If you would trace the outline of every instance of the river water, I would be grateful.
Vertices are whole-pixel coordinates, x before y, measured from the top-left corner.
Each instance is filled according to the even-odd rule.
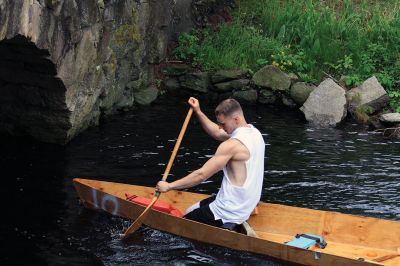
[[[154,186],[164,171],[188,108],[185,99],[169,100],[164,96],[151,106],[106,118],[99,127],[89,129],[64,146],[39,143],[29,140],[3,137],[0,141],[0,164],[2,176],[3,213],[0,234],[2,245],[0,257],[1,265],[27,264],[52,265],[196,265],[204,264],[219,265],[286,265],[281,262],[265,257],[200,243],[143,227],[127,242],[118,241],[118,236],[131,222],[126,220],[103,213],[85,209],[79,205],[77,195],[72,186],[72,178],[81,177],[150,186]],[[266,167],[262,201],[316,209],[329,210],[400,221],[400,140],[385,139],[380,135],[370,132],[350,121],[337,128],[327,129],[316,129],[308,126],[298,112],[260,106],[244,106],[247,121],[256,126],[263,134],[267,145],[265,163]],[[169,180],[181,177],[202,165],[214,152],[218,144],[204,133],[195,118],[192,118],[171,172]],[[217,192],[220,182],[219,175],[188,191],[210,194]],[[212,118],[214,103],[202,102],[202,110]]]

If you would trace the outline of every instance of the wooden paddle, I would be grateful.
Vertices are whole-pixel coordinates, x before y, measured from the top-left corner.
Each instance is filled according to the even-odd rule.
[[[191,107],[188,112],[175,145],[167,166],[163,175],[162,180],[162,181],[166,181],[167,178],[175,158],[186,130],[188,124],[190,120],[193,111]],[[154,204],[158,199],[161,193],[157,191],[156,192],[151,202],[146,208],[144,211],[121,236],[122,239],[124,239],[129,235],[137,230],[143,223],[145,219],[150,212],[150,210]]]

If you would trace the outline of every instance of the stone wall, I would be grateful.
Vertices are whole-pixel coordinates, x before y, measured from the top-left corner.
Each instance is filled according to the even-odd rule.
[[[135,0],[0,0],[0,132],[12,134],[30,135],[42,141],[64,143],[89,126],[97,124],[101,115],[113,113],[117,110],[130,108],[135,102],[135,93],[148,89],[153,79],[153,66],[165,58],[169,41],[175,38],[180,32],[189,30],[194,24],[191,11],[192,0],[151,0],[147,1]]]

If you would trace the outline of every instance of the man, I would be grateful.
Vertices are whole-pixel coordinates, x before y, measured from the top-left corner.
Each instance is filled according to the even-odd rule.
[[[254,127],[246,122],[241,106],[236,100],[232,99],[223,100],[217,107],[215,113],[218,124],[214,123],[201,111],[199,101],[192,96],[188,101],[203,128],[211,137],[222,142],[217,149],[215,155],[211,158],[200,168],[180,179],[170,183],[163,181],[158,182],[156,189],[161,192],[165,192],[175,189],[182,189],[195,186],[203,182],[221,170],[223,170],[224,175],[220,189],[217,195],[201,201],[189,208],[186,213],[185,218],[212,225],[238,231],[239,225],[247,220],[259,201],[261,194],[263,180],[265,144],[261,133]]]

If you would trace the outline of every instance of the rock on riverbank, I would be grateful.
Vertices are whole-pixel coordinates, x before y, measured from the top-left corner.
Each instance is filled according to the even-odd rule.
[[[272,64],[264,67],[253,75],[241,70],[221,70],[214,73],[200,72],[192,73],[189,68],[177,75],[170,76],[164,84],[165,88],[170,92],[187,91],[194,93],[210,94],[213,99],[221,100],[225,98],[232,97],[237,99],[244,104],[282,104],[290,108],[299,108],[303,113],[306,120],[311,124],[318,127],[326,127],[335,126],[344,121],[348,114],[352,115],[358,122],[368,124],[375,127],[382,127],[384,123],[377,118],[383,109],[388,109],[389,97],[374,75],[358,87],[349,90],[339,85],[330,78],[324,80],[318,85],[298,81],[295,75],[283,72]],[[198,78],[192,79],[193,74]],[[170,69],[169,72],[178,73]],[[198,88],[201,83],[201,89]]]

